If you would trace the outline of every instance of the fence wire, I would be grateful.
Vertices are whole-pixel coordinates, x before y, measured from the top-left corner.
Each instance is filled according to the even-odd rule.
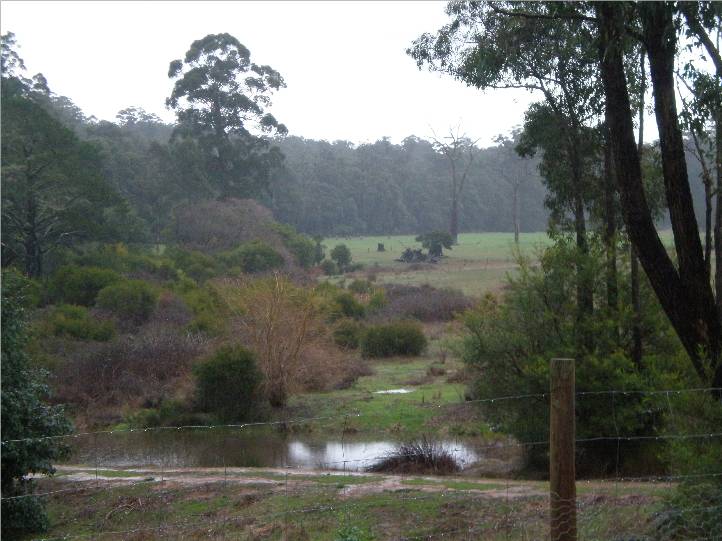
[[[75,465],[60,465],[56,477],[36,477],[29,493],[2,497],[3,502],[34,497],[53,506],[53,528],[61,535],[37,539],[259,539],[363,541],[373,539],[514,540],[553,539],[632,541],[722,540],[722,471],[707,470],[631,475],[621,469],[630,444],[665,446],[687,441],[699,446],[720,444],[722,429],[702,432],[677,414],[674,398],[695,393],[711,394],[720,388],[695,388],[652,391],[612,390],[575,393],[577,403],[608,398],[611,428],[576,438],[578,448],[597,444],[614,445],[614,462],[606,470],[614,474],[576,481],[577,498],[566,500],[550,494],[548,482],[486,477],[467,471],[445,477],[409,472],[370,472],[365,470],[391,456],[372,447],[360,457],[349,451],[356,442],[353,423],[361,419],[371,427],[380,415],[351,411],[330,415],[241,424],[165,426],[93,431],[1,441],[3,451],[49,439],[61,440],[73,448]],[[286,449],[274,460],[272,448],[259,451],[268,466],[246,467],[260,456],[244,449],[244,443],[281,433],[291,440],[319,431],[323,426],[337,428],[340,452],[330,458],[296,460]],[[501,435],[489,434],[472,445],[471,465],[527,456],[531,449],[543,452],[550,446],[547,438],[519,441]],[[398,404],[400,421],[409,407],[435,409],[502,405],[511,400],[533,401],[548,408],[548,393],[496,397],[451,404]],[[618,418],[625,397],[641,398],[646,402],[635,414],[650,419],[651,433],[624,433]],[[688,483],[712,488],[709,496],[671,506],[664,503],[675,487]],[[456,458],[469,452],[468,440],[449,438],[443,449]],[[148,455],[135,456],[127,450],[139,442],[150,445]],[[653,422],[664,413],[666,425],[657,430]],[[560,519],[550,526],[551,505]],[[199,448],[195,457],[188,451],[193,444]]]

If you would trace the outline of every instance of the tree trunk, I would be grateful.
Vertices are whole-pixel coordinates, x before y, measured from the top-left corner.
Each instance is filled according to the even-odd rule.
[[[25,272],[29,277],[39,277],[42,273],[43,262],[42,259],[42,248],[39,243],[37,235],[38,228],[37,221],[37,203],[34,197],[28,196],[26,200],[25,233],[25,237],[23,243],[25,254],[24,260]]]
[[[590,278],[587,274],[587,261],[589,249],[586,234],[586,223],[582,190],[582,168],[579,153],[579,144],[575,133],[570,137],[569,151],[571,166],[571,177],[574,194],[574,216],[577,252],[576,279],[577,301],[577,319],[576,323],[577,345],[577,354],[581,355],[585,350],[589,353],[594,347],[593,338],[587,326],[593,312],[593,287]],[[572,131],[576,130],[572,126]]]
[[[513,183],[513,210],[514,232],[514,242],[518,247],[519,241],[519,235],[520,231],[519,218],[518,202],[519,192],[519,181]]]
[[[715,268],[715,288],[717,295],[717,312],[722,318],[722,110],[718,110],[715,122],[715,158],[717,173],[717,207],[715,211],[714,238]]]
[[[607,303],[610,313],[616,314],[618,310],[618,292],[616,239],[616,217],[614,201],[614,176],[612,162],[611,144],[609,138],[608,130],[605,130],[604,155],[604,191],[605,231],[604,238],[607,262],[606,277]]]
[[[719,361],[722,330],[708,276],[705,271],[702,249],[692,203],[675,103],[673,74],[675,46],[672,9],[670,5],[661,3],[639,4],[649,56],[657,122],[659,129],[665,185],[679,263],[677,271],[658,235],[644,193],[638,149],[635,141],[631,110],[620,42],[624,27],[622,16],[623,5],[601,2],[594,5],[600,20],[600,61],[619,189],[627,229],[643,267],[658,298],[687,352],[691,362],[702,381],[717,386],[722,386],[722,372]],[[709,373],[715,374],[710,382]]]
[[[643,348],[641,318],[642,320],[640,289],[639,262],[637,254],[632,243],[630,241],[630,270],[631,302],[633,311],[632,322],[632,339],[631,356],[633,361],[638,368],[642,366]],[[641,160],[644,143],[644,118],[646,83],[645,54],[643,51],[640,56],[640,81],[638,142],[637,142],[639,159]]]
[[[454,245],[458,243],[458,197],[455,191],[452,197],[452,201],[450,221],[450,234],[453,240]]]

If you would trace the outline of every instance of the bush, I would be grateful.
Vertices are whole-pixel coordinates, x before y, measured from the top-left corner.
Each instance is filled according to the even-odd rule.
[[[199,282],[203,282],[221,273],[221,269],[219,263],[214,258],[199,251],[189,250],[174,247],[166,251],[167,255],[176,267],[181,270],[190,277]]]
[[[419,440],[401,444],[396,450],[380,461],[366,469],[367,471],[400,474],[427,474],[442,475],[459,472],[461,468],[450,452],[441,445],[428,439],[424,436]]]
[[[55,308],[50,315],[47,321],[50,333],[56,336],[65,336],[82,340],[108,341],[114,336],[115,332],[114,327],[111,321],[99,321],[91,316],[86,308],[80,306],[66,305],[60,305]]]
[[[281,237],[285,246],[294,256],[298,264],[304,268],[308,268],[315,264],[319,263],[323,258],[323,252],[321,247],[319,250],[320,240],[317,241],[297,232],[292,226],[278,223],[272,227]]]
[[[448,232],[442,231],[435,231],[417,236],[415,240],[422,243],[422,247],[428,249],[429,256],[434,257],[441,257],[444,248],[451,249],[453,245],[454,239]]]
[[[235,249],[219,254],[218,259],[224,263],[228,268],[239,267],[244,273],[250,273],[263,272],[281,267],[284,263],[283,257],[269,245],[261,241],[253,241],[242,245]]]
[[[120,318],[130,320],[136,323],[142,323],[148,319],[156,306],[157,294],[148,283],[138,280],[127,280],[103,288],[97,295],[97,305],[101,308],[107,310]]]
[[[328,259],[322,261],[320,266],[326,276],[331,276],[339,274],[339,269],[335,262]]]
[[[330,253],[330,257],[336,264],[338,268],[341,273],[345,272],[352,259],[351,253],[348,247],[344,244],[339,244],[334,247]]]
[[[361,342],[362,354],[366,357],[388,357],[396,355],[407,356],[414,356],[419,355],[426,349],[427,341],[419,324],[411,321],[399,321],[383,325],[370,326],[366,331]]]
[[[334,300],[334,306],[333,311],[335,315],[339,315],[342,317],[357,319],[362,319],[365,315],[365,307],[355,298],[353,294],[346,292],[337,295]]]
[[[355,279],[348,285],[348,289],[352,292],[358,294],[365,294],[370,292],[372,288],[371,283],[367,280],[363,280]]]
[[[95,303],[98,293],[104,288],[121,280],[121,276],[112,270],[95,267],[80,267],[72,265],[66,265],[57,270],[50,279],[49,286],[49,292],[51,299],[57,303],[62,303],[85,306],[91,306]]]
[[[351,319],[346,319],[339,321],[333,331],[333,339],[335,344],[344,349],[356,349],[359,347],[363,331],[363,326],[359,323]]]
[[[222,335],[225,332],[227,324],[227,310],[222,300],[215,289],[207,285],[201,288],[194,286],[185,287],[181,294],[182,298],[185,303],[191,310],[193,315],[193,319],[187,327],[190,332],[202,332],[212,336]]]
[[[223,422],[237,422],[249,419],[257,405],[261,375],[256,365],[255,358],[252,352],[240,346],[225,346],[218,350],[214,355],[204,362],[195,366],[193,371],[196,377],[196,399],[198,407],[203,411],[213,413]]]
[[[387,304],[378,312],[378,317],[386,319],[403,318],[411,318],[426,322],[439,321],[450,321],[457,315],[472,307],[473,301],[458,291],[450,289],[437,289],[427,285],[421,286],[415,286],[395,284],[385,285]]]

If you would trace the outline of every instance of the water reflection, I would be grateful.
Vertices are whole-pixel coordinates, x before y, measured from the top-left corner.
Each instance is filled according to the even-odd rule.
[[[366,468],[395,449],[399,442],[391,440],[366,440],[359,438],[345,438],[323,439],[309,435],[291,435],[268,431],[263,432],[227,429],[171,430],[139,431],[78,437],[73,440],[73,453],[69,459],[71,463],[113,468],[150,467],[168,468],[233,467],[291,467],[357,470]],[[479,461],[483,456],[476,451],[472,442],[459,440],[444,440],[439,443],[453,455],[464,468]]]

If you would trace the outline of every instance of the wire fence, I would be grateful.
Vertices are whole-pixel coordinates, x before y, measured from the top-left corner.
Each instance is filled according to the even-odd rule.
[[[722,426],[702,432],[680,412],[680,402],[691,396],[711,396],[718,388],[652,390],[610,390],[574,393],[578,407],[605,404],[611,422],[597,433],[586,431],[574,439],[579,453],[594,445],[612,446],[612,462],[599,467],[605,474],[576,480],[576,497],[568,500],[551,493],[548,481],[511,478],[534,452],[544,455],[551,445],[548,437],[518,440],[493,432],[471,437],[439,436],[432,446],[435,452],[452,457],[464,469],[444,476],[412,468],[389,471],[368,471],[396,454],[412,409],[440,414],[458,414],[459,408],[490,409],[521,400],[535,408],[549,409],[548,393],[503,396],[452,403],[398,403],[398,411],[377,413],[345,411],[332,415],[238,424],[135,427],[2,441],[3,450],[56,439],[72,448],[71,459],[51,478],[37,476],[28,494],[1,497],[4,501],[36,498],[52,504],[53,531],[61,534],[41,539],[268,539],[296,540],[325,539],[347,541],[375,539],[511,540],[570,539],[623,541],[640,540],[722,540],[722,503],[717,492],[672,507],[664,501],[680,483],[701,483],[718,488],[722,483],[722,473],[701,464],[699,471],[675,471],[674,464],[661,474],[657,463],[629,465],[633,445],[643,445],[650,458],[670,445],[689,444],[692,451],[721,449]],[[643,400],[633,415],[650,418],[646,433],[624,433],[625,396]],[[395,434],[372,427],[391,413],[399,415]],[[557,523],[550,525],[551,501],[556,508]],[[359,435],[355,422],[367,428]],[[666,420],[655,426],[663,413]]]

